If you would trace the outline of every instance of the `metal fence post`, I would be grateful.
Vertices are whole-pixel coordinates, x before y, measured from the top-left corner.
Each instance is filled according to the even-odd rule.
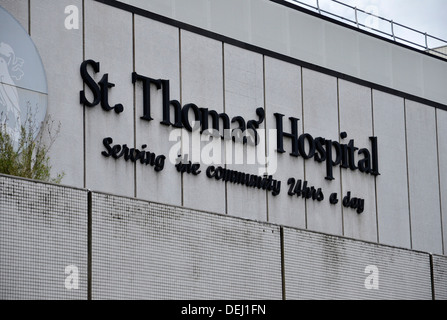
[[[391,25],[391,29],[393,40],[396,41],[396,38],[394,32],[394,25],[393,20],[390,21]]]
[[[357,28],[359,28],[358,14],[357,7],[354,7],[355,15],[355,17]]]

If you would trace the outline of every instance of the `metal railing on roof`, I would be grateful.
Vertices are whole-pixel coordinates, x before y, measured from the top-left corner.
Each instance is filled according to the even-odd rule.
[[[371,12],[363,10],[336,0],[284,0],[287,2],[315,11],[321,14],[349,24],[361,29],[365,30],[396,42],[402,43],[420,50],[429,52],[447,59],[447,54],[439,49],[447,46],[447,40],[442,39],[428,34],[415,29],[382,17],[374,13],[372,9]],[[321,5],[327,2],[340,6],[333,11],[328,11],[331,9]],[[342,9],[349,11],[343,13],[343,16],[335,12],[333,12]]]

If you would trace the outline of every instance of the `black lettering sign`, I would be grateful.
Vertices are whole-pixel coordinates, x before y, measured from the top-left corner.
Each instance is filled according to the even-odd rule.
[[[155,172],[159,172],[164,169],[166,157],[163,155],[157,155],[149,151],[145,151],[147,145],[145,144],[140,147],[142,149],[130,148],[125,144],[121,145],[117,144],[112,146],[113,140],[111,137],[103,138],[103,144],[106,150],[100,153],[105,157],[111,157],[117,159],[124,158],[125,161],[130,161],[135,163],[139,162],[144,165],[154,167]]]
[[[256,118],[247,121],[241,116],[230,116],[190,102],[183,105],[177,100],[171,100],[169,80],[152,78],[133,72],[132,77],[132,82],[135,86],[137,82],[142,84],[142,90],[143,106],[141,120],[152,121],[151,112],[152,105],[151,88],[153,94],[161,94],[163,117],[160,122],[162,125],[183,128],[188,131],[200,130],[201,134],[206,133],[239,143],[257,146],[260,142],[258,130],[265,120],[265,109],[260,107],[256,109]],[[276,121],[277,139],[277,152],[281,154],[286,153],[284,146],[284,138],[290,139],[290,156],[301,157],[305,160],[312,159],[319,163],[325,163],[326,174],[325,179],[334,180],[333,169],[338,166],[343,169],[357,171],[374,176],[380,176],[378,158],[378,142],[377,137],[369,137],[370,143],[370,148],[358,148],[353,138],[346,143],[341,142],[349,136],[346,132],[340,132],[340,139],[332,140],[321,137],[314,138],[310,133],[299,134],[298,129],[299,118],[289,117],[289,132],[284,129],[284,114],[274,113]],[[93,60],[85,60],[80,67],[80,73],[85,85],[91,92],[92,99],[88,99],[85,90],[80,91],[80,104],[89,107],[94,107],[99,104],[106,111],[114,110],[118,114],[124,112],[123,104],[116,104],[112,107],[109,103],[109,90],[116,85],[110,82],[108,74],[104,74],[98,83],[87,69],[91,68],[95,74],[100,72],[100,63]],[[102,140],[105,150],[101,152],[104,157],[110,157],[117,160],[121,159],[153,167],[155,171],[162,171],[167,157],[144,150],[148,147],[145,143],[139,148],[130,148],[125,144],[113,144],[113,139],[109,137]],[[270,191],[275,196],[279,195],[281,187],[281,181],[276,180],[271,176],[258,176],[219,167],[209,166],[206,171],[207,178],[244,185],[248,187]],[[288,182],[289,187],[288,196],[295,196],[316,201],[323,201],[324,195],[322,190],[313,186],[309,186],[307,181],[290,178]],[[349,191],[342,201],[344,207],[355,209],[360,214],[364,209],[364,199],[352,197]],[[200,174],[200,164],[179,161],[176,166],[178,172],[196,175]],[[339,202],[337,193],[332,193],[329,198],[331,205]]]
[[[93,100],[91,103],[86,97],[84,89],[80,93],[80,103],[84,105],[89,107],[93,107],[101,103],[102,108],[106,111],[114,110],[118,114],[124,111],[124,108],[122,104],[117,104],[113,106],[113,107],[109,105],[108,93],[110,88],[112,88],[116,85],[108,81],[108,74],[104,74],[101,80],[97,84],[88,72],[87,67],[90,66],[92,67],[94,72],[97,73],[100,71],[100,63],[93,60],[85,60],[81,65],[80,70],[81,76],[85,83],[93,93]]]

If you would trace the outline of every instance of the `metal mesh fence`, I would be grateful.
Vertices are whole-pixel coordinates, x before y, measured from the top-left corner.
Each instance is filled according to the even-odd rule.
[[[92,256],[93,260],[92,271],[93,299],[281,299],[282,294],[280,246],[280,236],[279,227],[174,207],[101,194],[93,194]]]
[[[0,299],[87,299],[87,191],[16,179],[1,176],[0,181]],[[65,270],[67,266],[76,266],[78,273],[78,289],[67,289],[64,282],[68,276],[77,276],[68,269],[66,275]],[[74,278],[67,287],[71,288],[74,284]]]
[[[431,256],[427,253],[381,245],[227,216],[133,199],[9,177],[0,175],[0,299],[223,299],[268,300],[283,299],[283,289],[287,299],[447,299],[446,284],[447,265],[445,256]],[[377,269],[377,288],[366,288],[375,283],[368,277],[374,274],[374,265]],[[74,280],[73,265],[77,270],[78,288],[73,288]]]

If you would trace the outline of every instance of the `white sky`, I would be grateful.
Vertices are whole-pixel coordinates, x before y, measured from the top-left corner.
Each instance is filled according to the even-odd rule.
[[[429,34],[447,41],[447,0],[339,0],[339,1],[379,15],[380,16],[415,29]],[[342,16],[348,17],[352,19],[355,17],[353,11],[338,4],[330,0],[319,0],[321,8],[328,11],[337,13]],[[425,44],[425,40],[423,35],[419,35],[413,32],[404,32],[402,28],[395,27],[395,34],[400,37],[409,38],[414,42]],[[379,25],[379,29],[388,32],[392,31],[390,25],[385,22],[381,21]],[[433,40],[429,40],[429,47],[436,47],[441,44]],[[298,0],[312,5],[316,6],[316,0]],[[367,16],[359,14],[359,22],[364,22]]]

